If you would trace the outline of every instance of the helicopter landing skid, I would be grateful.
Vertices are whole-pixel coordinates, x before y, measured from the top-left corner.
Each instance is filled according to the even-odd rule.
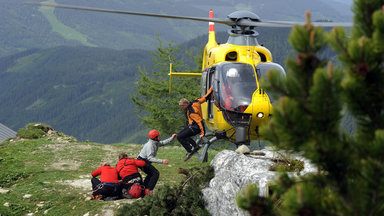
[[[214,136],[212,135],[214,134],[210,133],[200,139],[200,137],[196,139],[196,144],[202,147],[202,143],[203,141],[204,147],[203,146],[202,151],[200,154],[198,151],[188,157],[185,158],[184,161],[188,161],[194,155],[203,163],[208,161],[208,150],[211,144],[213,144],[216,140],[220,139],[216,136],[215,136],[208,140],[208,139],[206,136]]]
[[[214,142],[219,138],[215,137],[214,137],[209,140],[205,137],[201,138],[203,139],[199,138],[198,138],[196,143],[199,144],[200,144],[201,141],[204,141],[205,144],[201,153],[197,152],[195,154],[202,163],[207,162],[208,160],[208,150],[210,146]]]
[[[204,163],[202,162],[207,162],[207,155],[208,155],[206,151],[203,150],[202,154],[201,154],[198,152],[196,152],[192,154],[187,156],[184,160],[184,162],[188,161],[191,157],[192,159],[193,154],[194,156],[195,154],[200,161],[200,162]],[[207,144],[204,147],[205,150],[205,147]]]

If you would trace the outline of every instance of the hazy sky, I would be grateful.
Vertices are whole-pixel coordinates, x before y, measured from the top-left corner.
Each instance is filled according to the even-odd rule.
[[[335,1],[345,3],[351,5],[353,4],[353,0],[333,0]]]

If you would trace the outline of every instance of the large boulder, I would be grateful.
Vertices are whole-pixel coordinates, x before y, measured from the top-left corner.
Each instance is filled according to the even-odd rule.
[[[270,149],[265,149],[261,151],[265,154],[263,156],[258,155],[258,156],[239,154],[233,151],[225,150],[217,154],[211,162],[215,172],[215,177],[210,182],[208,186],[201,191],[207,204],[207,208],[211,215],[245,215],[245,212],[237,207],[235,198],[240,189],[251,183],[256,183],[259,188],[259,195],[263,196],[267,196],[268,190],[268,183],[277,177],[278,173],[273,171],[269,171],[269,167],[275,163],[271,159],[279,157],[278,154]],[[297,158],[304,161],[304,169],[300,174],[305,174],[309,172],[315,172],[317,169],[302,158]]]

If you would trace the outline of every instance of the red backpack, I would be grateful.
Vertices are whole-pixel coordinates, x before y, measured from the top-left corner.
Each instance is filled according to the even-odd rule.
[[[128,193],[131,197],[132,198],[137,198],[141,197],[142,192],[143,190],[142,186],[138,183],[134,183],[129,190]]]

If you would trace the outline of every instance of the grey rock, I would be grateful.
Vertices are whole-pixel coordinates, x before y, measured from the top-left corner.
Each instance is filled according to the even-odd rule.
[[[26,194],[22,197],[25,199],[28,199],[32,197],[32,195],[30,194]]]
[[[10,192],[10,190],[6,189],[4,189],[0,187],[0,194],[6,194]]]
[[[226,150],[219,152],[211,162],[211,166],[214,168],[215,176],[210,182],[208,186],[202,190],[203,196],[207,204],[206,208],[212,216],[233,215],[249,215],[246,212],[238,208],[236,202],[236,194],[243,188],[249,184],[254,183],[258,185],[260,196],[267,196],[268,192],[268,183],[277,177],[278,173],[268,170],[271,165],[275,163],[270,160],[271,158],[279,157],[275,152],[270,149],[265,149],[261,151],[266,155],[255,158],[251,156],[247,156],[242,154],[238,154],[234,151]],[[304,160],[305,167],[301,174],[303,174],[316,171],[317,170],[302,158],[294,157],[300,160]],[[293,172],[291,175],[296,175]]]
[[[241,154],[245,154],[250,152],[250,151],[249,147],[245,145],[242,145],[238,147],[235,151],[236,153]]]

